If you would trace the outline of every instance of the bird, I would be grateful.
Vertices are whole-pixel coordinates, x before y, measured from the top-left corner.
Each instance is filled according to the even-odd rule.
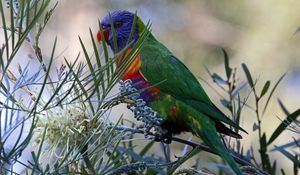
[[[243,137],[226,126],[226,125],[247,133],[247,132],[223,113],[210,99],[199,82],[189,69],[163,44],[157,40],[150,30],[150,33],[139,50],[139,54],[131,64],[128,69],[121,78],[123,81],[128,80],[132,81],[135,88],[139,90],[144,89],[140,95],[147,105],[157,112],[158,116],[162,119],[161,126],[166,132],[160,139],[163,139],[166,143],[170,143],[172,135],[179,134],[182,132],[190,132],[203,140],[204,143],[217,152],[220,156],[231,168],[237,174],[243,174],[223,143],[219,133],[227,135],[239,139]],[[134,13],[126,10],[117,10],[111,12],[100,21],[102,35],[99,30],[96,36],[98,42],[102,42],[102,36],[110,47],[114,54],[123,49],[127,49],[127,53],[130,52],[135,43],[136,43],[144,30],[148,30],[141,18]],[[115,37],[116,45],[114,42],[113,32],[115,32]],[[132,39],[128,47],[129,39]],[[132,26],[133,28],[133,33],[131,36]]]

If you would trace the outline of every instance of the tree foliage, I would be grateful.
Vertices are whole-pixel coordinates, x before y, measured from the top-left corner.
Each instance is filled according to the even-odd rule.
[[[215,151],[203,145],[177,137],[171,138],[175,142],[179,142],[185,145],[181,156],[174,159],[169,145],[154,142],[151,136],[146,138],[147,144],[140,150],[136,148],[137,134],[143,134],[143,130],[137,129],[136,121],[127,121],[121,117],[115,124],[110,121],[110,109],[120,103],[134,103],[134,101],[129,101],[124,94],[109,95],[113,87],[119,82],[120,78],[139,52],[150,31],[150,23],[118,69],[115,64],[119,56],[124,56],[125,48],[113,57],[109,56],[107,46],[102,36],[102,52],[98,45],[90,28],[89,33],[92,45],[91,49],[87,48],[79,36],[79,42],[82,48],[73,63],[64,58],[64,64],[53,74],[53,62],[56,54],[57,38],[53,39],[52,53],[45,59],[43,48],[39,43],[39,39],[47,25],[58,4],[47,0],[30,0],[18,1],[8,0],[0,2],[1,19],[4,42],[0,49],[0,76],[1,80],[0,89],[1,96],[0,105],[0,171],[4,174],[118,174],[130,173],[157,174],[198,174],[209,173],[201,167],[196,155],[201,151],[209,152],[216,155]],[[242,112],[245,107],[251,109],[256,116],[253,127],[253,131],[258,133],[259,148],[252,147],[246,151],[240,141],[224,138],[224,144],[226,144],[235,160],[240,164],[243,172],[251,174],[275,174],[281,166],[275,161],[271,161],[270,156],[275,151],[279,152],[290,160],[290,164],[294,167],[294,174],[298,174],[300,154],[296,151],[292,151],[300,148],[299,139],[293,138],[286,144],[279,146],[272,144],[275,140],[288,130],[299,134],[299,109],[293,112],[289,111],[279,99],[279,106],[286,116],[268,139],[261,124],[263,118],[275,91],[285,74],[272,86],[272,82],[266,81],[260,91],[257,87],[258,80],[252,77],[251,73],[246,64],[242,64],[241,70],[245,72],[245,82],[239,82],[236,73],[238,69],[230,66],[229,54],[223,48],[224,60],[225,79],[217,73],[213,73],[206,67],[208,73],[215,84],[209,86],[223,90],[227,97],[221,96],[221,102],[230,113],[232,120],[241,125]],[[39,63],[39,68],[31,73],[30,64],[14,66],[12,63],[21,47],[28,45],[33,49],[34,57]],[[210,165],[219,167],[220,171],[226,173],[230,172],[229,168],[220,163],[214,162]],[[24,162],[19,158],[28,147],[34,148]],[[163,154],[150,154],[150,150],[158,143]],[[192,159],[196,160],[193,166],[181,165],[186,161]],[[254,107],[247,101],[252,95],[254,99]],[[241,91],[251,91],[243,97]],[[22,166],[22,170],[15,170],[16,165]],[[261,98],[268,99],[262,104]],[[259,160],[254,154],[259,153]],[[281,169],[283,175],[285,170]],[[80,61],[82,57],[85,61]]]

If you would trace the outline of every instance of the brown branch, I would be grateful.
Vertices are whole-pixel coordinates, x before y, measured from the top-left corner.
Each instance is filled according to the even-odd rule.
[[[81,153],[81,154],[88,170],[89,172],[87,173],[92,174],[96,174],[96,172],[88,156],[88,150],[87,152],[88,148],[88,144],[87,144],[82,148]]]
[[[216,155],[220,155],[218,153],[207,146],[202,144],[200,144],[187,140],[177,137],[172,137],[172,141],[173,141],[191,146],[194,148],[196,148]],[[230,150],[228,150],[235,161],[239,164],[243,166],[252,167],[257,170],[260,174],[265,175],[269,175],[268,173],[256,167],[249,160],[242,156]],[[114,129],[120,130],[134,134],[144,134],[144,131],[142,130],[131,128],[124,126],[119,126]],[[155,135],[151,133],[148,135],[153,136]],[[111,126],[114,127],[116,126]]]

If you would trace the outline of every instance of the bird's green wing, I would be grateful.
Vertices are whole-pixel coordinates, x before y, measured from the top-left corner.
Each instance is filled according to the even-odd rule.
[[[141,59],[142,61],[141,72],[146,79],[151,83],[149,84],[155,85],[163,92],[171,95],[180,100],[184,101],[192,106],[196,109],[212,118],[212,119],[219,120],[231,126],[239,129],[245,131],[215,107],[198,81],[185,65],[180,61],[163,45],[151,36],[146,42],[143,47],[140,53]]]
[[[203,101],[209,104],[211,103],[209,98],[197,80],[184,64],[183,64],[175,57],[172,54],[169,50],[155,39],[151,37],[151,38],[147,40],[142,49],[141,54],[142,65],[141,68],[142,73],[149,82],[154,84],[159,83],[158,87],[163,91],[167,93],[187,99],[191,99]]]
[[[246,133],[248,132],[246,131],[237,124],[230,119],[223,113],[213,104],[212,105],[201,101],[192,100],[188,99],[183,99],[181,100],[188,104],[194,108],[207,115],[211,117],[212,119],[221,121],[229,125]],[[221,134],[222,133],[229,135],[229,133],[222,132],[221,130],[224,129],[226,130],[226,126],[225,128],[219,125],[220,127],[221,128],[216,128],[220,130]],[[229,131],[228,129],[227,131]],[[237,136],[236,138],[238,138]]]

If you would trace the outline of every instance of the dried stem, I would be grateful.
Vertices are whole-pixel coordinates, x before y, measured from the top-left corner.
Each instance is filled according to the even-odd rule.
[[[200,144],[187,140],[177,137],[172,137],[172,141],[173,141],[191,146],[194,148],[202,150],[213,154],[218,155],[218,153],[207,146],[202,144]],[[268,175],[268,173],[256,167],[248,160],[242,156],[237,154],[238,153],[233,152],[230,150],[228,150],[233,158],[236,162],[243,166],[250,166],[254,168],[262,174],[264,175]],[[144,134],[144,131],[142,130],[131,128],[124,126],[120,126],[116,127],[117,130],[121,130],[125,132],[129,132],[133,134]],[[153,134],[149,134],[150,136],[154,136]],[[114,127],[116,126],[111,126]]]

